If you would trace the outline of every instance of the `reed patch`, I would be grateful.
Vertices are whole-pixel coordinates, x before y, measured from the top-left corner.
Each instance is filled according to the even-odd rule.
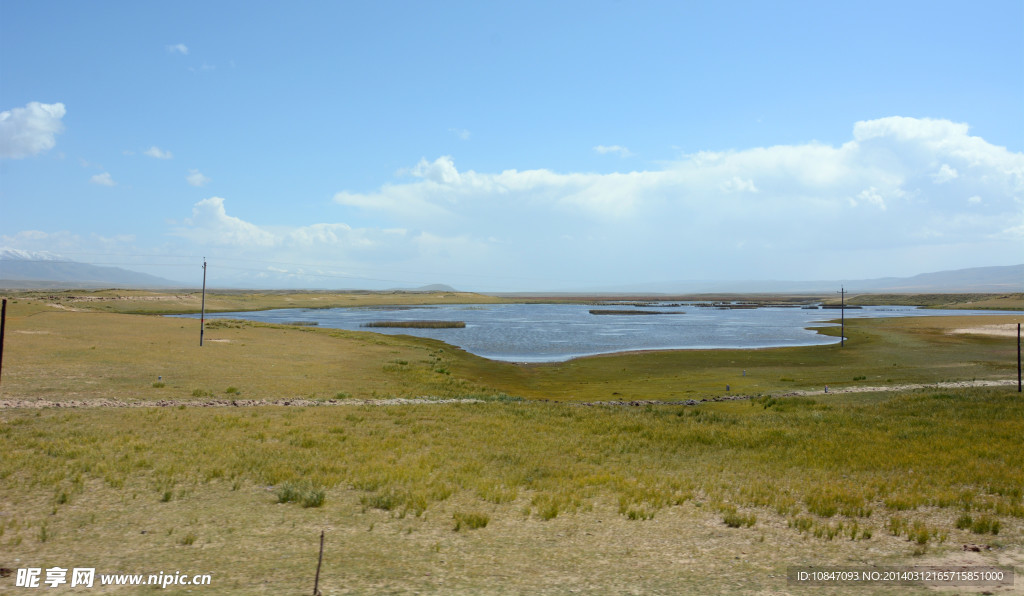
[[[437,321],[421,320],[419,321],[377,321],[364,323],[360,326],[366,328],[405,328],[428,329],[465,328],[467,324],[463,321]]]

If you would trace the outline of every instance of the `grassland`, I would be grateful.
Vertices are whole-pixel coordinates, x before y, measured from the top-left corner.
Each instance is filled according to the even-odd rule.
[[[1024,294],[1016,293],[1006,294],[866,294],[851,296],[849,303],[857,305],[896,305],[919,306],[926,308],[984,310],[1022,310],[1021,302],[1024,301]],[[828,301],[833,304],[837,302],[836,298],[832,298]]]
[[[344,292],[207,290],[205,304],[206,312],[236,312],[285,308],[333,308],[355,306],[492,303],[504,301],[491,296],[464,292]],[[184,290],[176,292],[137,290],[75,290],[71,291],[25,291],[7,292],[10,298],[53,304],[65,309],[128,314],[179,314],[200,312],[203,294],[197,290]]]
[[[977,319],[856,320],[847,324],[848,345],[770,350],[636,353],[583,359],[560,364],[520,365],[487,361],[434,341],[369,333],[227,321],[211,324],[201,349],[195,322],[132,314],[72,311],[20,296],[9,304],[0,421],[0,568],[94,566],[104,571],[214,573],[206,594],[311,592],[320,530],[328,534],[320,588],[326,593],[830,593],[786,584],[786,567],[793,565],[1008,563],[1024,573],[1024,400],[1011,388],[899,391],[783,397],[799,390],[1014,378],[1016,344],[1004,338],[949,333]],[[754,399],[703,403],[690,407],[621,407],[581,405],[605,400],[669,400],[722,397],[725,385]],[[294,397],[335,406],[218,408],[176,407],[176,403]],[[33,408],[32,403],[73,400],[97,405],[130,400],[165,405],[151,408]],[[420,404],[363,406],[361,398],[407,397]],[[852,593],[929,593],[925,588],[859,589]],[[481,400],[473,403],[432,403],[438,397]],[[992,547],[979,553],[962,552],[966,543]],[[986,317],[985,323],[1019,321],[1021,317]],[[14,589],[11,577],[0,579],[0,592]]]

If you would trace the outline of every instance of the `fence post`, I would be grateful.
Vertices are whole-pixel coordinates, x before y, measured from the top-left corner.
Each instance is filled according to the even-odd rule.
[[[315,582],[313,596],[321,596],[322,593],[320,592],[318,587],[323,555],[324,545],[324,532],[322,529],[320,537],[320,546],[318,562],[315,579]]]

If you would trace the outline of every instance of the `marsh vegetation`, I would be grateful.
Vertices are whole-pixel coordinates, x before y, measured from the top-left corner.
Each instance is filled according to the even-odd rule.
[[[465,328],[467,324],[463,321],[448,321],[426,320],[421,320],[417,321],[375,321],[361,324],[362,327],[371,328],[403,328],[434,329]]]

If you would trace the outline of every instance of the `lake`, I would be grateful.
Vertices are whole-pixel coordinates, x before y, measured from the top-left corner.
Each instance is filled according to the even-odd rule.
[[[838,338],[821,335],[807,328],[826,326],[828,321],[840,319],[840,310],[769,307],[745,309],[723,309],[687,303],[646,303],[642,306],[615,304],[592,305],[572,304],[498,304],[359,307],[324,309],[291,309],[211,314],[207,319],[228,318],[277,323],[306,323],[325,327],[370,332],[362,325],[377,321],[464,321],[465,328],[427,329],[405,328],[373,328],[374,333],[411,335],[437,339],[488,359],[518,362],[558,362],[584,356],[639,350],[686,349],[732,349],[822,345],[839,342]],[[988,311],[936,310],[891,306],[845,310],[846,318],[966,315],[1017,314]],[[595,315],[590,310],[644,311],[657,314],[632,315],[618,314]]]

